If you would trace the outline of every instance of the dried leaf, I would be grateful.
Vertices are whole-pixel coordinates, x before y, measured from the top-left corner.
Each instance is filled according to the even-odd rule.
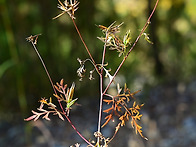
[[[106,122],[102,125],[102,129],[106,124],[110,123],[109,122],[113,117],[112,113],[111,115],[110,113],[109,115],[104,118],[107,119]]]
[[[102,100],[108,104],[112,103],[113,101],[114,100],[110,100],[104,99]]]
[[[37,115],[33,115],[29,117],[23,120],[28,121],[33,120]]]
[[[103,112],[108,113],[109,113],[109,111],[113,110],[113,107],[112,107],[110,108],[109,108],[103,111]]]
[[[50,121],[49,114],[49,112],[47,112],[42,118],[47,120]]]
[[[60,91],[60,90],[55,84],[54,87],[59,93]]]
[[[26,40],[32,43],[32,44],[36,45],[37,43],[38,37],[42,34],[38,34],[33,36],[32,35],[26,38]]]
[[[37,121],[39,119],[40,115],[37,115],[34,120],[35,121]]]
[[[119,123],[116,127],[115,132],[118,132],[121,126],[121,123]]]
[[[61,114],[57,111],[57,113],[60,119],[64,121],[64,119]]]
[[[64,80],[62,79],[61,78],[60,85],[63,86],[63,84]]]
[[[73,19],[77,19],[74,17],[75,12],[78,8],[79,2],[75,0],[73,3],[72,0],[69,1],[71,2],[66,1],[65,0],[63,4],[60,0],[58,0],[59,3],[57,7],[63,11],[60,13],[60,14],[53,18],[54,19],[55,19],[61,16],[66,13]]]
[[[117,83],[117,90],[118,94],[120,94],[122,90],[122,87],[121,89],[119,83]]]
[[[142,90],[138,90],[132,93],[130,94],[134,95],[140,92]]]
[[[135,109],[136,101],[134,101],[133,105],[133,109],[134,107]]]
[[[59,95],[53,94],[53,96],[54,96],[59,100],[65,100],[63,98],[58,96]]]
[[[117,110],[120,112],[122,107],[121,106],[117,106]]]

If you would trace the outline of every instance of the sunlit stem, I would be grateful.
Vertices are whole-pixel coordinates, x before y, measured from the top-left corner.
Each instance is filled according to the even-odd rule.
[[[93,147],[95,146],[93,145],[85,138],[81,135],[81,134],[72,123],[71,121],[66,114],[61,103],[59,99],[58,100],[59,104],[63,113],[67,120],[70,124],[72,127],[83,140],[89,145]],[[55,93],[57,96],[57,93],[54,87],[54,85],[50,75],[47,69],[47,67],[46,67],[44,62],[35,45],[33,42],[31,42],[33,46],[33,47],[37,54],[42,64],[49,79]]]
[[[101,122],[102,114],[103,100],[103,95],[104,97],[103,92],[103,68],[105,59],[106,47],[106,46],[108,35],[107,31],[106,34],[106,38],[103,51],[102,58],[101,68],[102,66],[101,70],[100,79],[100,99],[99,110],[98,125],[98,132],[101,132]],[[97,144],[99,144],[99,142],[100,138],[98,136],[97,140]]]

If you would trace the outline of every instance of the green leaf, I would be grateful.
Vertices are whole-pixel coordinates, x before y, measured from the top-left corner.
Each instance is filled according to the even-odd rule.
[[[131,38],[130,30],[129,29],[126,33],[126,34],[123,39],[124,46],[127,47],[129,45],[130,45],[131,40],[130,42]]]
[[[152,40],[151,42],[150,39],[149,34],[145,33],[141,34],[145,36],[144,40],[145,39],[148,43],[153,44]]]
[[[74,92],[75,87],[75,83],[73,81],[71,88],[69,90],[67,101],[67,103],[70,103],[72,100]]]
[[[77,98],[73,100],[68,103],[67,104],[67,108],[69,108],[76,102],[78,98]]]

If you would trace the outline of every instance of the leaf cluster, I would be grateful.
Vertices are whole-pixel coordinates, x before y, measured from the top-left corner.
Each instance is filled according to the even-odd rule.
[[[79,58],[77,58],[78,62],[79,62],[80,66],[77,70],[77,74],[80,79],[78,80],[81,81],[82,81],[85,76],[86,70],[85,65],[86,61],[89,61],[93,64],[91,65],[97,66],[95,65],[94,64],[90,59],[82,60]],[[96,68],[95,68],[89,71],[89,80],[94,80],[93,74]],[[99,73],[98,71],[97,73]]]
[[[138,120],[140,120],[142,116],[142,114],[140,114],[140,111],[141,107],[145,104],[138,105],[140,104],[136,104],[135,98],[134,95],[141,91],[139,90],[131,93],[130,91],[125,84],[123,92],[121,92],[122,90],[119,85],[118,83],[117,85],[117,89],[118,93],[116,96],[106,95],[110,97],[110,99],[103,99],[103,101],[107,103],[109,105],[111,105],[111,107],[103,111],[103,112],[107,113],[106,117],[105,118],[106,121],[105,122],[102,126],[102,127],[106,126],[112,119],[114,122],[114,116],[116,116],[119,120],[120,122],[117,124],[115,132],[113,137],[112,136],[112,140],[113,138],[122,126],[125,126],[127,121],[131,120],[131,124],[133,128],[135,128],[136,135],[138,132],[143,138],[147,140],[147,138],[143,136],[142,131],[142,127],[138,124]],[[129,102],[130,103],[133,98],[133,105],[131,106],[129,106]]]
[[[114,22],[108,27],[106,27],[102,25],[98,25],[98,26],[102,31],[105,36],[106,37],[96,37],[100,40],[105,43],[105,45],[109,47],[110,50],[117,50],[118,53],[119,51],[119,58],[122,54],[123,56],[126,52],[126,48],[131,45],[131,39],[130,30],[128,30],[123,38],[123,40],[119,38],[116,34],[120,32],[120,28],[123,24],[123,21],[122,23],[118,25],[113,25],[116,23]]]
[[[34,120],[34,121],[38,120],[41,115],[43,119],[50,120],[49,115],[51,113],[54,115],[58,115],[58,116],[61,120],[65,120],[64,119],[62,115],[62,112],[61,112],[56,109],[56,105],[55,105],[51,102],[51,98],[50,97],[50,102],[47,102],[47,99],[43,98],[40,99],[42,100],[38,101],[41,103],[39,107],[39,108],[36,109],[40,112],[37,112],[32,110],[33,115],[29,117],[26,119],[23,120],[27,121]],[[45,106],[43,105],[47,105],[48,106],[48,110],[47,110],[43,108]]]
[[[73,99],[73,96],[75,87],[75,83],[72,83],[72,85],[70,89],[68,87],[67,89],[67,84],[64,85],[63,82],[64,82],[63,79],[62,79],[59,84],[58,81],[55,86],[54,84],[55,89],[61,94],[57,95],[59,94],[52,94],[60,101],[66,102],[66,112],[68,117],[69,113],[69,112],[72,105],[76,102],[78,98]]]
[[[57,110],[57,109],[56,105],[52,103],[52,99],[51,97],[48,103],[48,100],[45,98],[41,98],[41,100],[39,102],[41,103],[39,107],[38,109],[37,107],[38,112],[32,110],[33,115],[29,117],[24,121],[28,121],[32,120],[36,121],[40,116],[44,116],[41,118],[48,120],[50,120],[49,115],[51,112],[54,115],[58,115],[61,120],[64,120],[63,116],[61,116],[66,114],[68,116],[70,112],[71,106],[76,102],[78,98],[73,99],[74,90],[75,86],[74,82],[69,90],[69,88],[67,88],[67,84],[64,85],[63,80],[63,78],[60,82],[60,83],[57,82],[55,86],[54,84],[55,89],[57,90],[59,94],[55,93],[56,94],[53,94],[56,99],[61,103],[61,102],[65,102],[67,107],[63,108],[62,111]],[[45,104],[47,106],[47,110],[43,108]],[[63,112],[64,109],[66,110],[66,113]]]

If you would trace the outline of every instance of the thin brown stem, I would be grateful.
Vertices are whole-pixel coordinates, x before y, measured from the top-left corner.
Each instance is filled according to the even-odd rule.
[[[74,125],[72,123],[68,116],[66,114],[61,103],[61,100],[58,99],[59,104],[62,111],[67,120],[70,124],[72,127],[83,140],[89,145],[93,147],[95,146],[93,145],[85,138],[84,138]],[[31,42],[33,46],[33,47],[37,54],[42,64],[49,79],[55,93],[57,96],[57,93],[52,80],[50,75],[47,69],[47,67],[46,67],[44,62],[35,45],[33,42]]]
[[[95,67],[97,72],[99,73],[97,74],[101,74],[99,72],[98,66],[97,68],[96,63],[93,58],[84,40],[76,24],[74,19],[72,18],[73,23],[76,30],[85,48],[93,63],[94,67]]]
[[[36,47],[34,43],[32,42],[31,42],[35,51],[36,51],[36,53],[38,56],[42,64],[42,66],[43,66],[46,73],[48,77],[54,92],[55,92],[56,96],[57,95],[56,88],[55,90],[54,85],[50,75],[47,69],[47,67],[46,67],[44,62]],[[63,113],[66,114],[64,110],[60,101],[59,99],[58,101],[60,106]]]
[[[133,49],[141,37],[144,32],[147,28],[147,27],[149,24],[150,20],[152,17],[157,7],[159,0],[157,0],[153,10],[147,20],[144,26],[139,35],[136,39],[134,43],[127,54],[123,59],[122,62],[121,62],[113,76],[112,80],[110,81],[103,93],[104,95],[108,89],[116,76],[119,71],[127,58],[128,57],[130,53]]]
[[[52,87],[56,95],[57,95],[57,93],[54,87],[54,85],[50,75],[47,69],[47,67],[46,67],[44,62],[36,47],[34,43],[32,42],[31,42],[35,51],[36,51],[36,53],[38,56],[42,64],[42,66],[43,66],[46,73],[48,77]]]
[[[93,147],[95,146],[91,144],[87,139],[82,136],[82,135],[72,123],[70,119],[69,119],[67,115],[64,115],[72,127],[77,133],[86,143],[92,147]]]

